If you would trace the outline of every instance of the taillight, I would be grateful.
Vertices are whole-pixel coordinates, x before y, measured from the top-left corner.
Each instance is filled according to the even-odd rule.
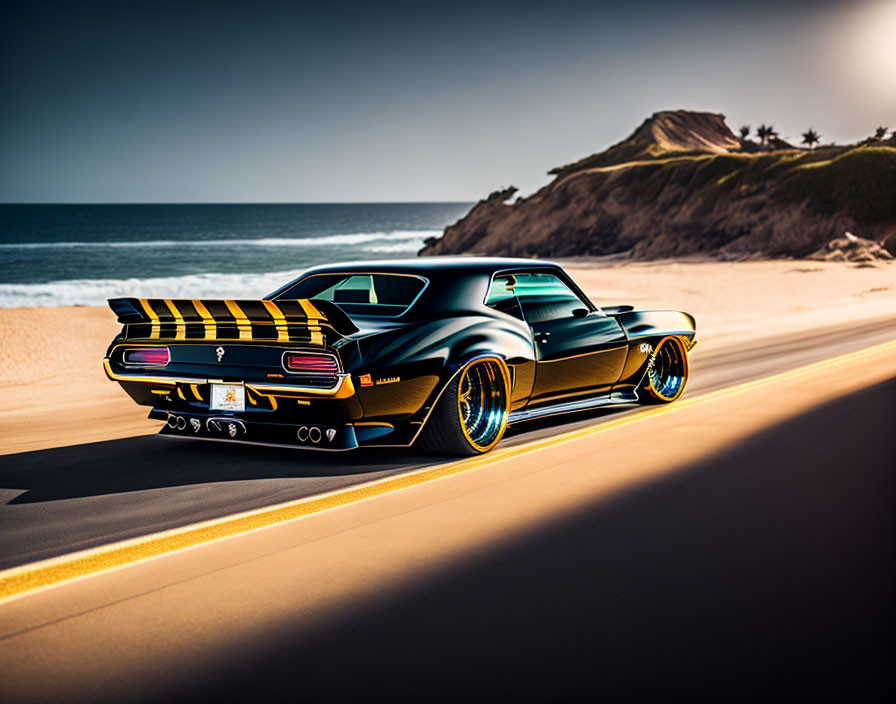
[[[302,372],[314,374],[336,374],[339,370],[337,360],[331,355],[299,353],[285,353],[283,360],[284,367],[291,372]]]
[[[125,350],[123,356],[124,363],[130,365],[155,366],[166,366],[170,360],[169,348],[165,347],[154,347],[152,348],[130,348]]]

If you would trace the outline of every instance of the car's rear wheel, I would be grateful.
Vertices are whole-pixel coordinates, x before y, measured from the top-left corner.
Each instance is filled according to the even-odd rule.
[[[419,441],[419,446],[426,451],[435,454],[469,456],[486,452],[496,445],[503,435],[506,428],[509,409],[509,375],[506,364],[498,358],[488,358],[474,361],[457,373],[444,390],[423,429]]]
[[[648,403],[669,403],[680,397],[688,380],[689,368],[686,349],[680,339],[676,337],[667,337],[660,341],[655,350],[639,392],[641,400]]]

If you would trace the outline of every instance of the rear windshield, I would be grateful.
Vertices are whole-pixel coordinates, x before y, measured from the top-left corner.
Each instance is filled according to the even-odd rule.
[[[298,281],[291,287],[277,296],[277,300],[292,299],[302,299],[323,300],[333,302],[349,315],[384,317],[396,317],[408,310],[428,283],[423,278],[412,275],[388,274],[328,273],[310,275]]]

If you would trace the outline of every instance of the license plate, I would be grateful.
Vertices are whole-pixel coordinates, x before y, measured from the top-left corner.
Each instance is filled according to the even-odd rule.
[[[237,411],[241,412],[245,410],[245,389],[243,383],[232,384],[212,383],[211,386],[210,405],[209,403],[210,410],[227,411]]]

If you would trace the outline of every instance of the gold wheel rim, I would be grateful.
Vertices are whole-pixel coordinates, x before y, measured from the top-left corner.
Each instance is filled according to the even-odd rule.
[[[458,412],[461,428],[468,443],[479,452],[484,452],[494,447],[501,438],[506,428],[510,399],[509,373],[505,363],[499,358],[479,359],[462,370],[458,388]]]
[[[681,396],[686,385],[689,375],[689,365],[687,356],[684,346],[678,338],[670,336],[662,339],[656,347],[648,374],[648,388],[651,394],[661,401],[670,402]],[[671,347],[675,348],[674,354],[666,351]],[[659,359],[660,369],[654,368]]]

